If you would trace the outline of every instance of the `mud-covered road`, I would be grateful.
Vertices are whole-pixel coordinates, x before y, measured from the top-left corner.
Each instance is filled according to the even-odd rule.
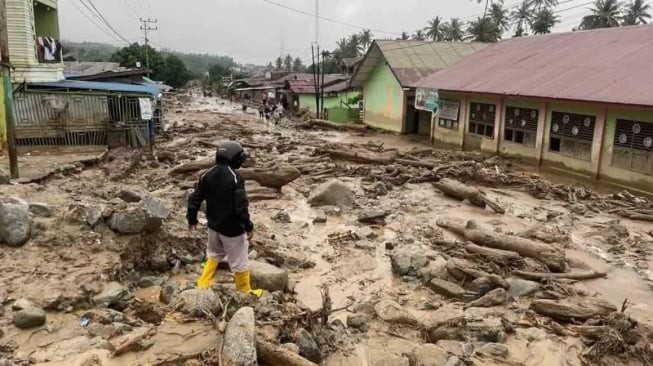
[[[259,364],[273,364],[264,343],[318,364],[387,366],[396,365],[653,365],[652,333],[653,319],[650,255],[653,246],[652,201],[603,186],[598,193],[567,178],[552,182],[518,163],[475,153],[434,150],[424,142],[362,129],[338,130],[286,119],[278,126],[267,125],[232,103],[206,98],[181,96],[167,103],[168,130],[153,152],[116,149],[94,159],[57,164],[50,153],[43,165],[54,173],[44,175],[37,152],[27,158],[38,173],[31,183],[0,185],[0,225],[11,223],[13,229],[0,228],[0,235],[12,245],[0,244],[0,365],[217,365],[227,346],[239,348],[239,357],[247,358],[248,334],[238,336],[238,346],[233,346],[228,322],[249,305],[254,311]],[[201,268],[206,232],[188,233],[185,220],[186,197],[215,152],[215,143],[228,138],[242,142],[252,157],[244,169],[256,230],[250,253],[255,284],[268,289],[260,301],[236,293],[228,267],[218,272],[213,289],[202,292],[193,289]],[[447,181],[469,196],[464,201],[447,191]]]

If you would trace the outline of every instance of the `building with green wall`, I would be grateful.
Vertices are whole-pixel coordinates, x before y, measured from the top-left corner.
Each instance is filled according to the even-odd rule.
[[[482,151],[521,159],[544,169],[579,175],[653,193],[653,74],[641,62],[652,59],[653,52],[649,46],[653,35],[653,25],[579,32],[563,33],[505,40],[485,49],[442,72],[423,79],[413,85],[438,90],[442,106],[453,106],[433,116],[431,139],[435,145]]]
[[[341,75],[329,75],[329,81],[325,81],[324,92],[323,107],[325,119],[340,123],[357,121],[359,112],[358,103],[350,104],[350,100],[360,95],[359,91],[351,89],[345,76]],[[285,91],[288,95],[287,99],[297,101],[297,110],[307,109],[315,115],[317,110],[314,81],[312,80],[290,80],[286,82]]]
[[[415,89],[412,84],[425,77],[446,68],[486,47],[486,44],[465,42],[441,42],[390,40],[373,41],[373,43],[353,74],[350,86],[363,89],[363,122],[371,126],[400,133],[410,133],[429,134],[431,117],[429,112],[414,109]]]

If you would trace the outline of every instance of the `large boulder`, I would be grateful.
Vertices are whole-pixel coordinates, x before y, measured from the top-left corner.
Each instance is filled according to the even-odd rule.
[[[0,184],[4,185],[6,184],[10,184],[11,177],[9,173],[7,173],[4,169],[0,168]]]
[[[181,312],[193,316],[201,317],[206,316],[206,312],[216,315],[221,311],[220,302],[214,291],[210,289],[190,289],[182,292],[175,297],[171,304],[173,308],[177,308]]]
[[[161,227],[164,220],[168,218],[170,214],[170,210],[159,200],[153,197],[148,195],[143,198],[140,205],[143,208],[147,215],[147,221],[145,229],[147,231],[154,231]]]
[[[416,275],[420,269],[428,265],[429,260],[420,249],[414,246],[405,247],[398,250],[391,256],[391,263],[393,272],[399,275]]]
[[[129,207],[125,209],[112,214],[108,221],[109,226],[112,230],[122,234],[137,234],[142,232],[146,227],[148,223],[148,215],[141,207]]]
[[[20,200],[16,200],[11,203],[0,203],[0,239],[10,246],[16,247],[21,246],[30,239],[32,222],[30,215],[29,206],[26,202],[21,202]]]
[[[313,362],[317,364],[321,364],[323,357],[322,353],[317,343],[311,333],[301,327],[294,335],[295,342],[299,348],[299,354],[308,360]]]
[[[45,324],[46,320],[46,314],[44,310],[35,306],[31,305],[31,306],[24,307],[20,310],[14,311],[13,316],[13,324],[17,327],[21,329],[27,329],[41,326]]]
[[[445,364],[448,360],[449,356],[445,350],[438,346],[434,344],[423,344],[414,348],[409,357],[410,366],[441,366]]]
[[[254,309],[250,307],[242,307],[232,316],[227,326],[224,336],[222,355],[223,366],[252,366],[257,364],[255,325]]]
[[[253,288],[258,288],[270,291],[283,291],[288,286],[288,272],[284,270],[267,263],[255,261],[250,261],[251,279],[251,284]]]
[[[44,203],[32,202],[30,203],[29,204],[29,210],[34,216],[41,217],[51,217],[52,215],[52,211],[48,205]]]
[[[316,207],[321,206],[343,206],[345,207],[352,206],[354,202],[354,191],[344,183],[334,179],[323,184],[315,188],[310,194],[307,202],[312,206]]]
[[[93,297],[93,302],[100,308],[112,308],[121,311],[126,309],[133,297],[128,288],[117,282],[109,282],[104,287],[100,293]]]
[[[388,300],[384,300],[375,305],[375,311],[378,317],[383,320],[390,323],[402,324],[409,325],[414,325],[418,323],[417,317],[411,313],[400,305],[392,301]]]
[[[466,290],[455,283],[438,278],[434,278],[430,281],[429,286],[430,288],[437,293],[445,297],[452,298],[462,298],[466,294]]]
[[[515,278],[509,278],[505,280],[509,284],[508,295],[510,298],[517,297],[526,296],[531,294],[540,289],[541,285],[537,282]]]

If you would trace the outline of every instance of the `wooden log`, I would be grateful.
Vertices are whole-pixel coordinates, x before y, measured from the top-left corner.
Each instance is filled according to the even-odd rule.
[[[267,341],[262,339],[259,337],[256,342],[257,354],[259,359],[268,365],[300,366],[318,366],[318,365],[306,359],[301,356]]]
[[[611,328],[607,326],[571,326],[570,329],[577,334],[589,338],[594,339],[598,339],[602,338],[609,332]]]
[[[511,272],[517,275],[531,280],[554,279],[586,280],[593,279],[602,278],[607,276],[607,272],[587,271],[579,271],[563,273],[554,273],[532,272],[517,270]]]
[[[484,277],[488,279],[497,286],[506,289],[510,288],[508,284],[503,278],[503,277],[480,270],[474,267],[473,263],[463,259],[456,258],[452,258],[447,261],[446,268],[449,273],[454,277],[461,280],[466,276],[474,278],[479,278]]]
[[[636,220],[643,221],[653,222],[653,215],[644,214],[638,213],[626,213],[621,215],[632,220]]]
[[[318,154],[326,154],[335,159],[345,160],[359,163],[370,164],[376,164],[387,165],[392,163],[394,161],[392,159],[379,157],[378,156],[365,153],[345,151],[329,149],[318,149]]]
[[[305,123],[299,125],[296,127],[307,129],[311,129],[317,127],[330,129],[344,131],[354,131],[363,132],[369,130],[370,128],[369,126],[362,124],[346,124],[336,123],[329,121],[318,119],[313,119]]]
[[[215,158],[205,158],[190,162],[181,164],[174,167],[169,171],[169,174],[172,175],[184,174],[194,172],[200,170],[209,169],[215,165]]]
[[[478,229],[472,221],[468,222],[464,228],[461,223],[449,220],[441,219],[437,221],[437,225],[453,232],[476,244],[492,248],[515,252],[522,256],[536,259],[546,264],[549,269],[554,272],[563,272],[566,268],[564,251],[557,249],[552,246],[540,243],[524,238]]]
[[[277,168],[263,169],[255,169],[251,168],[241,169],[239,171],[243,178],[254,180],[262,186],[279,189],[300,177],[302,172],[291,166],[281,166]]]
[[[496,203],[491,200],[475,187],[471,187],[454,179],[444,178],[439,181],[440,182],[433,183],[433,186],[441,191],[448,196],[463,200],[468,199],[473,205],[484,208],[488,205],[496,212],[501,214],[506,213],[504,209]]]
[[[416,167],[427,168],[429,169],[433,169],[439,165],[441,163],[434,161],[417,160],[403,159],[396,159],[394,162],[398,164]]]
[[[489,248],[477,245],[471,242],[467,242],[464,247],[467,252],[480,255],[495,263],[505,265],[514,262],[522,260],[522,257],[518,253],[499,249]]]
[[[617,308],[604,300],[587,298],[568,298],[559,300],[541,299],[532,300],[531,307],[534,311],[540,314],[560,321],[585,320],[598,316],[606,316],[613,312],[617,311]]]

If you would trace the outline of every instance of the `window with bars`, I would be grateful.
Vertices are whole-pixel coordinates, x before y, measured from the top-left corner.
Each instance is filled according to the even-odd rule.
[[[469,126],[468,133],[474,134],[486,137],[494,140],[494,131],[495,123],[496,107],[494,104],[474,103],[470,103],[470,109]]]
[[[504,122],[504,140],[525,145],[531,147],[535,147],[536,142],[539,113],[538,109],[523,108],[508,106],[506,108]]]
[[[440,103],[441,107],[438,113],[439,117],[438,122],[438,127],[442,128],[458,130],[459,126],[459,116],[460,102],[456,100],[441,99]]]
[[[552,111],[550,131],[550,138],[549,151],[557,153],[577,159],[591,161],[592,145],[596,120],[595,116]]]
[[[653,123],[621,119],[617,119],[614,138],[614,145],[612,161],[612,165],[616,167],[649,174],[653,174]]]

